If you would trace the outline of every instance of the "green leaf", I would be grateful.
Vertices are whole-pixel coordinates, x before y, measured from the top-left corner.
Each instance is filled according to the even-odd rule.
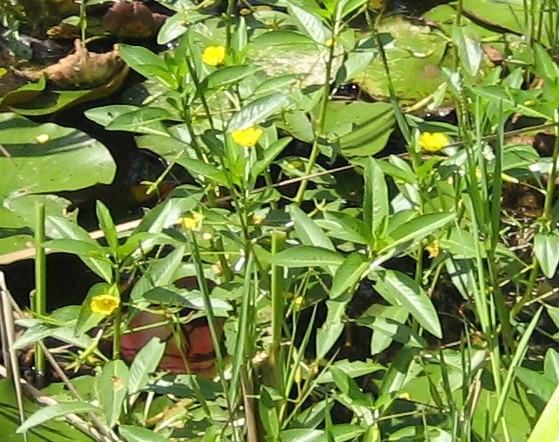
[[[81,257],[103,258],[107,254],[108,250],[104,247],[96,243],[92,243],[88,241],[77,240],[73,239],[54,239],[56,240],[51,240],[44,243],[44,247],[58,251],[68,253],[75,254]]]
[[[263,97],[255,100],[233,115],[229,122],[227,132],[232,132],[238,129],[241,129],[252,126],[265,121],[270,116],[278,112],[289,105],[289,99],[283,94],[278,93]]]
[[[128,394],[133,395],[139,392],[146,387],[150,379],[149,375],[155,372],[165,351],[166,343],[154,337],[143,347],[140,350],[135,357],[130,368],[128,386]]]
[[[36,343],[41,340],[49,336],[53,333],[53,328],[47,324],[43,323],[37,323],[31,327],[26,330],[22,336],[17,339],[15,343],[11,348],[11,350],[20,350],[26,347]]]
[[[336,298],[341,295],[347,290],[353,287],[356,283],[362,279],[363,275],[369,266],[369,261],[365,255],[358,253],[351,253],[339,267],[334,276],[332,287],[329,295],[331,299]]]
[[[108,209],[99,199],[96,203],[96,213],[100,228],[101,228],[105,235],[105,238],[113,254],[116,254],[119,246],[119,242],[115,225]]]
[[[7,93],[0,98],[0,110],[5,111],[11,105],[20,103],[24,103],[32,100],[36,97],[39,96],[46,86],[46,75],[43,75],[37,82],[24,84],[18,88]]]
[[[483,52],[480,38],[472,26],[454,26],[453,31],[453,40],[458,49],[459,59],[461,64],[468,75],[475,77],[479,71],[483,57]]]
[[[120,425],[119,428],[119,434],[124,438],[126,442],[168,442],[168,438],[160,434],[154,432],[146,428],[136,426],[126,425]]]
[[[540,442],[557,440],[555,439],[559,433],[559,419],[556,418],[559,414],[559,385],[557,385],[551,397],[547,403],[534,428],[528,439],[528,442]]]
[[[257,36],[250,42],[250,46],[255,49],[265,49],[270,50],[274,45],[282,46],[286,45],[290,46],[297,45],[307,45],[310,43],[314,43],[312,39],[307,36],[300,34],[300,33],[288,30],[278,30],[276,31],[268,32],[264,34]]]
[[[545,48],[541,45],[535,42],[533,46],[536,67],[535,68],[537,75],[542,77],[548,82],[557,82],[559,79],[559,68],[556,63]]]
[[[2,146],[10,157],[0,153],[0,255],[24,249],[32,238],[30,227],[36,224],[35,202],[41,202],[45,204],[47,216],[69,217],[65,212],[71,202],[48,193],[77,190],[99,183],[110,184],[116,170],[113,158],[105,147],[84,133],[71,128],[62,127],[51,123],[39,124],[11,113],[0,113],[0,138]]]
[[[159,204],[144,216],[139,226],[134,231],[134,233],[145,232],[153,234],[159,234],[166,228],[170,227],[178,223],[181,216],[193,210],[199,205],[202,195],[198,188],[181,187],[174,190],[163,204]],[[147,248],[143,249],[147,252]]]
[[[213,164],[206,163],[197,159],[187,158],[182,157],[176,160],[179,165],[183,166],[191,174],[195,176],[200,175],[223,186],[228,186],[228,181],[225,173]]]
[[[305,212],[295,205],[291,205],[286,209],[290,215],[294,225],[297,236],[303,245],[311,246],[315,246],[334,251],[335,250],[334,246],[329,238]]]
[[[325,135],[324,139],[319,140],[321,145],[327,148],[341,149],[344,155],[352,157],[356,156],[363,157],[368,157],[381,151],[386,145],[395,125],[395,118],[392,106],[387,103],[371,103],[360,101],[354,101],[349,103],[342,101],[330,101],[327,106],[324,126],[329,130]]]
[[[282,431],[280,435],[280,440],[283,442],[323,442],[325,437],[324,430],[317,430],[298,428],[300,429],[291,429]]]
[[[459,259],[468,259],[477,257],[481,251],[482,258],[486,256],[485,250],[477,246],[478,238],[473,233],[458,227],[451,226],[449,235],[445,235],[440,241],[440,247],[447,250],[451,253],[454,258]]]
[[[316,358],[319,360],[325,357],[341,335],[345,327],[343,319],[349,300],[347,296],[343,299],[340,297],[335,300],[326,301],[327,311],[327,316],[325,321],[317,332],[316,339]]]
[[[37,411],[24,422],[15,432],[20,434],[49,420],[71,414],[79,414],[89,412],[96,412],[100,411],[98,408],[88,403],[82,402],[71,402],[67,403],[62,403],[54,405],[50,405]]]
[[[24,441],[23,436],[15,432],[20,425],[19,418],[18,407],[16,393],[11,379],[0,379],[0,440],[4,442],[20,442]],[[93,442],[99,440],[87,435],[65,420],[51,420],[46,423],[39,424],[27,430],[28,442],[47,442],[55,440],[58,442]],[[38,406],[33,400],[28,398],[24,395],[22,399],[24,411],[26,416],[30,416],[38,410],[45,409],[51,409]]]
[[[559,382],[559,354],[556,350],[552,348],[548,348],[545,354],[544,363],[544,372],[547,377],[555,382]]]
[[[319,17],[315,14],[288,1],[288,10],[291,16],[295,21],[299,29],[311,37],[317,44],[325,44],[328,39],[332,37],[332,32],[328,30]]]
[[[290,137],[284,137],[278,140],[277,140],[271,144],[265,149],[261,152],[261,156],[259,158],[253,165],[250,172],[253,179],[255,179],[271,165],[271,164],[281,153],[289,144],[293,139]]]
[[[204,80],[202,85],[205,90],[222,88],[239,82],[248,76],[253,74],[259,70],[259,67],[252,65],[238,65],[234,66],[229,66],[223,67],[209,74]]]
[[[94,100],[98,100],[111,94],[119,88],[128,74],[129,69],[126,67],[117,73],[106,83],[92,89],[68,90],[56,90],[50,87],[45,89],[39,94],[27,91],[14,97],[13,104],[9,106],[10,110],[20,115],[35,116],[51,115],[71,105],[75,105]]]
[[[555,274],[559,263],[559,235],[557,231],[546,233],[540,232],[535,235],[534,240],[534,252],[544,275],[548,278],[552,278]]]
[[[354,380],[349,375],[339,368],[335,366],[330,366],[329,368],[334,382],[342,394],[346,395],[350,399],[353,406],[358,405],[362,406],[373,407],[373,402],[372,397],[362,392],[360,388]]]
[[[166,136],[170,136],[165,124],[161,121],[173,119],[172,115],[166,110],[160,108],[148,106],[140,108],[135,111],[125,113],[117,117],[108,125],[105,128],[112,131],[124,131]]]
[[[258,402],[260,419],[266,435],[274,440],[279,440],[280,426],[277,405],[272,398],[274,391],[269,387],[262,385],[260,395],[260,401]]]
[[[109,427],[113,427],[118,422],[126,395],[129,375],[129,370],[125,363],[121,360],[113,360],[104,365],[101,373],[97,379],[97,390],[99,397],[100,405],[104,412]]]
[[[456,215],[452,213],[451,214],[437,213],[432,213],[418,216],[397,227],[391,232],[387,232],[394,242],[386,248],[391,248],[412,242],[417,242],[438,229],[444,227],[454,219]],[[389,224],[388,230],[390,230],[390,222]]]
[[[534,394],[544,402],[548,402],[558,382],[552,380],[543,374],[528,368],[522,367],[516,367],[515,372],[517,377],[530,391],[530,393]]]
[[[320,247],[308,246],[301,245],[303,246],[296,246],[282,251],[272,257],[273,264],[289,268],[306,267],[321,267],[326,268],[330,265],[337,266],[342,264],[344,260],[342,255],[334,251]]]
[[[382,236],[382,228],[389,213],[389,206],[388,191],[384,175],[382,170],[375,159],[369,158],[366,163],[364,172],[365,192],[363,206],[363,215],[365,223],[374,237]]]
[[[111,123],[117,118],[124,114],[136,111],[141,107],[130,105],[111,105],[107,106],[98,107],[86,110],[84,114],[87,118],[104,127],[108,126]]]
[[[370,245],[372,242],[371,232],[364,222],[346,213],[340,212],[324,212],[325,220],[317,223],[329,230],[328,234],[332,237],[339,238],[343,240],[365,245]]]
[[[375,287],[379,293],[389,302],[393,299],[404,306],[420,325],[426,330],[438,338],[442,338],[442,328],[436,310],[429,297],[421,287],[412,279],[406,275],[400,272],[391,270],[386,270],[373,274],[376,281]]]
[[[119,46],[119,53],[123,60],[134,70],[147,78],[154,78],[170,88],[174,90],[178,86],[172,74],[169,70],[163,59],[151,51],[143,47],[127,45],[122,43]]]
[[[130,294],[130,299],[133,301],[138,300],[149,290],[153,288],[169,285],[172,281],[174,275],[181,263],[185,252],[184,247],[179,247],[163,258],[152,263],[149,269],[137,282],[134,286]]]
[[[345,373],[352,378],[364,376],[377,371],[385,370],[385,367],[381,364],[370,361],[350,361],[346,359],[334,362],[332,366],[337,368]],[[333,381],[332,375],[329,370],[324,370],[319,375],[317,379],[317,383],[329,383]]]
[[[47,236],[55,238],[68,239],[84,242],[88,242],[94,246],[101,247],[96,241],[91,238],[87,232],[76,224],[60,217],[51,216],[47,216],[46,221]],[[112,281],[112,264],[107,258],[94,258],[83,255],[79,255],[80,259],[95,273],[108,282]]]

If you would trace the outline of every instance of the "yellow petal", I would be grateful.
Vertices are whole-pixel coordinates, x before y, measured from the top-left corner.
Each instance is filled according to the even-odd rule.
[[[235,142],[239,144],[247,147],[251,147],[255,146],[263,134],[263,130],[257,127],[252,126],[245,129],[239,129],[232,132],[232,137]]]
[[[225,60],[225,46],[209,46],[204,49],[202,56],[202,61],[206,64],[212,66],[216,66],[222,64]]]

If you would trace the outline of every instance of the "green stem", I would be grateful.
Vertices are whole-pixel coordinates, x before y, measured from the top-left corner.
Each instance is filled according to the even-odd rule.
[[[35,206],[36,217],[35,240],[36,253],[35,258],[35,288],[33,304],[33,309],[36,316],[42,317],[46,316],[46,256],[45,249],[43,245],[45,241],[45,204],[37,202]],[[44,374],[46,366],[45,356],[42,349],[39,344],[35,344],[35,367],[38,375]]]
[[[334,57],[334,53],[336,45],[335,41],[329,46],[328,58],[326,65],[326,70],[324,83],[322,91],[319,114],[316,126],[312,148],[308,163],[305,169],[305,177],[301,182],[294,200],[295,203],[298,207],[303,201],[305,192],[307,188],[309,180],[306,176],[310,175],[320,152],[319,145],[319,139],[323,136],[327,107],[330,100],[330,80],[332,73],[332,68]],[[334,24],[333,39],[337,36],[340,23],[338,18]]]
[[[277,391],[283,391],[283,376],[280,358],[280,345],[282,337],[282,328],[285,320],[283,268],[273,264],[271,270],[271,279],[272,331],[272,341],[270,347],[270,366],[275,373],[271,377],[273,383],[272,387]],[[277,230],[272,233],[272,256],[280,252],[285,246],[286,236],[286,232]]]

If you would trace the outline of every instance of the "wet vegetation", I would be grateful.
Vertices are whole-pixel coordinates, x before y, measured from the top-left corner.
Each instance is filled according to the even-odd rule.
[[[559,431],[558,277],[559,247],[556,157],[559,152],[559,1],[551,0],[376,1],[372,0],[171,0],[143,1],[0,0],[0,234],[1,292],[0,439],[10,441],[439,441],[554,441]]]

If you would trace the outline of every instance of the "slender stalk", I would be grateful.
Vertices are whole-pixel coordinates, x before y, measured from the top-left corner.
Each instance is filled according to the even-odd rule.
[[[35,246],[36,250],[35,261],[35,288],[32,306],[35,315],[41,317],[46,316],[46,256],[45,249],[43,245],[45,241],[45,203],[37,202],[35,206],[36,221],[35,232]],[[44,377],[46,366],[45,356],[40,345],[36,343],[34,356],[36,373],[38,378]]]
[[[319,140],[323,135],[328,103],[330,100],[330,79],[332,74],[332,70],[336,45],[335,39],[339,32],[340,24],[340,17],[338,16],[335,21],[332,35],[333,43],[329,46],[324,83],[322,87],[322,94],[318,118],[316,123],[313,143],[310,156],[305,169],[305,178],[301,182],[296,195],[294,199],[294,203],[299,206],[303,201],[305,192],[307,188],[309,180],[308,176],[314,167],[320,151],[319,146]]]
[[[283,268],[273,264],[271,270],[271,292],[272,314],[272,340],[269,351],[270,357],[270,366],[274,372],[271,378],[273,383],[272,387],[277,391],[283,391],[283,372],[280,357],[280,345],[282,337],[282,328],[285,320],[284,291]],[[280,252],[285,246],[286,232],[277,230],[272,233],[272,256]]]

